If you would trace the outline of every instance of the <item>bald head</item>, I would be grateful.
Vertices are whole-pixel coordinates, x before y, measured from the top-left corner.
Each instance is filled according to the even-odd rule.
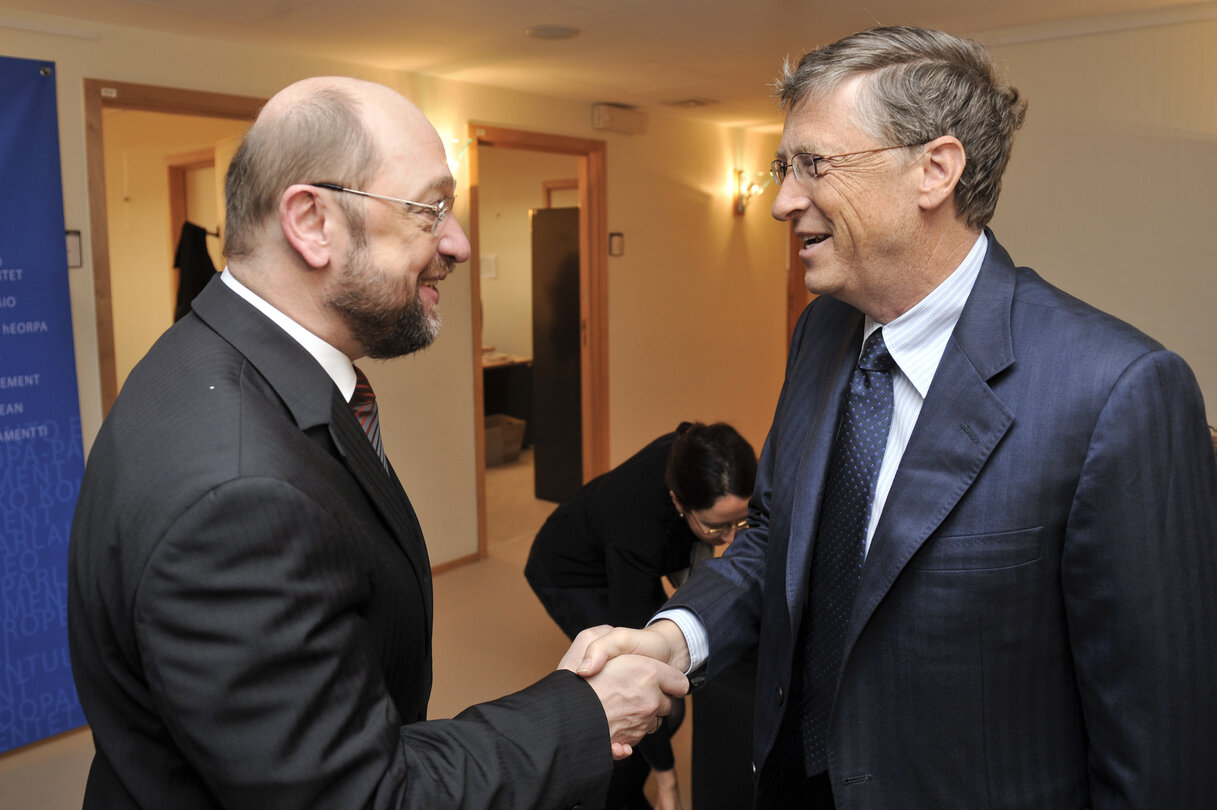
[[[296,183],[328,182],[362,189],[384,166],[384,147],[375,133],[389,131],[386,121],[393,120],[430,128],[424,116],[414,105],[387,86],[346,77],[314,77],[290,85],[269,100],[244,138],[228,170],[225,186],[226,208],[225,256],[230,260],[253,256],[266,225],[275,219],[282,191]],[[354,229],[362,226],[361,209],[347,200],[338,200]]]
[[[337,96],[344,97],[364,116],[368,116],[379,110],[405,115],[421,121],[427,120],[417,107],[394,90],[382,84],[349,77],[326,76],[306,78],[284,88],[269,100],[258,116],[258,122],[271,122],[284,116],[290,116],[294,109],[309,104],[317,97]]]

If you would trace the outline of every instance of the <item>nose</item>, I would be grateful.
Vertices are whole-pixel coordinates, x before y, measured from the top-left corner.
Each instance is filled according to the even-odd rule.
[[[733,541],[737,532],[737,527],[733,526],[723,531],[723,532],[713,539],[713,545],[720,546],[730,545]]]
[[[457,263],[466,262],[471,256],[471,247],[467,237],[460,224],[454,216],[447,216],[440,225],[438,233],[440,237],[437,249],[440,254],[448,257]]]
[[[793,219],[810,205],[810,200],[805,189],[794,176],[794,172],[790,171],[779,186],[770,212],[776,220],[785,221]]]

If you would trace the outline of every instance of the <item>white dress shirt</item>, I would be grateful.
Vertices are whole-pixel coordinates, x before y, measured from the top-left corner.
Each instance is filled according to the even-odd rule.
[[[339,389],[345,399],[349,402],[356,386],[356,377],[352,361],[344,353],[324,341],[263,299],[243,284],[225,267],[221,275],[222,281],[241,297],[268,317],[304,348],[323,368]]]
[[[982,233],[960,265],[940,285],[908,311],[886,324],[879,324],[867,316],[864,324],[863,345],[874,330],[882,326],[884,342],[895,363],[893,370],[893,414],[884,456],[878,473],[866,541],[867,554],[893,481],[943,353],[979,273],[988,243],[987,237]],[[691,662],[688,673],[701,667],[709,655],[708,638],[700,620],[686,608],[659,612],[652,621],[669,618],[681,628],[689,648]]]

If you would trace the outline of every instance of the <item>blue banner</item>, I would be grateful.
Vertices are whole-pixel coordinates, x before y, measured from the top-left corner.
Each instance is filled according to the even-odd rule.
[[[85,724],[72,680],[67,641],[67,554],[70,526],[84,465],[71,321],[57,122],[55,65],[49,62],[0,57],[0,753]]]

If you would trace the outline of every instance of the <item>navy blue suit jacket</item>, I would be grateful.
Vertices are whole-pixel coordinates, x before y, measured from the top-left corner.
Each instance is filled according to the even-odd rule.
[[[1217,469],[1199,388],[1184,361],[1141,333],[1052,287],[1029,269],[1016,267],[991,235],[988,255],[937,371],[876,529],[851,619],[829,732],[830,774],[838,808],[1213,808],[1217,802]],[[794,333],[783,390],[761,458],[750,523],[721,560],[710,561],[667,603],[697,612],[709,634],[708,679],[760,640],[754,751],[764,795],[766,768],[785,711],[798,628],[804,609],[823,483],[846,382],[860,350],[863,313],[828,296],[810,303]]]

